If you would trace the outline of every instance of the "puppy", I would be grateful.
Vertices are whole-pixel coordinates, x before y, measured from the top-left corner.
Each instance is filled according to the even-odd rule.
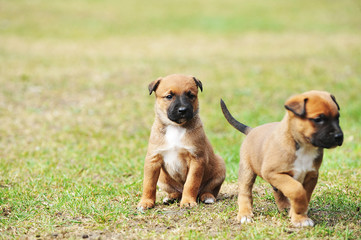
[[[270,123],[259,126],[255,128],[251,128],[235,120],[229,112],[224,102],[221,99],[221,106],[224,116],[233,127],[247,135],[241,147],[240,153],[239,184],[238,204],[239,208],[237,219],[242,223],[252,222],[252,188],[257,175],[261,177],[273,186],[275,199],[279,210],[290,208],[291,221],[296,227],[314,226],[314,222],[307,216],[308,205],[319,175],[318,171],[322,161],[324,148],[332,148],[343,145],[343,133],[339,125],[339,107],[334,96],[329,93],[321,91],[310,91],[299,95],[293,96],[286,101],[285,106],[287,111],[281,122]]]
[[[144,166],[144,173],[143,192],[141,200],[137,209],[142,210],[154,207],[156,198],[156,187],[157,183],[162,190],[168,193],[168,196],[162,201],[166,204],[181,199],[180,203],[181,207],[192,207],[197,205],[197,197],[206,204],[214,203],[221,186],[225,178],[225,164],[223,159],[214,153],[212,147],[205,134],[202,123],[199,116],[198,97],[198,89],[203,90],[201,81],[192,76],[188,76],[177,74],[173,74],[166,77],[157,79],[149,84],[149,93],[155,92],[156,97],[155,110],[155,120],[152,128]]]

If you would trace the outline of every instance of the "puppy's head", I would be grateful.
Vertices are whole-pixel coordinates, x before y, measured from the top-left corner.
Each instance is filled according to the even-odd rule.
[[[292,126],[297,134],[301,134],[301,137],[306,141],[317,147],[327,148],[331,148],[342,145],[343,141],[343,133],[339,124],[339,106],[334,96],[327,92],[319,91],[310,91],[305,93],[291,97],[286,101],[285,106],[292,122]]]
[[[167,124],[175,124],[180,125],[192,119],[198,112],[198,87],[202,92],[202,83],[197,79],[195,77],[178,74],[173,74],[163,78],[159,78],[148,85],[149,93],[155,92],[156,98],[156,112],[161,121]]]

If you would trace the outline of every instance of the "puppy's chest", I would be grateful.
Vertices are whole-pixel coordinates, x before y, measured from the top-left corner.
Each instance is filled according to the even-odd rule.
[[[161,153],[163,157],[164,167],[168,174],[177,180],[178,177],[181,180],[185,180],[187,172],[187,161],[183,158],[189,154],[193,155],[193,148],[187,144],[185,137],[187,129],[175,126],[168,126],[166,130],[165,139],[165,144],[162,152]]]
[[[314,163],[315,159],[319,156],[319,151],[315,148],[311,148],[300,147],[296,152],[296,159],[294,163],[294,174],[293,178],[302,183],[303,183],[308,172],[315,171]]]

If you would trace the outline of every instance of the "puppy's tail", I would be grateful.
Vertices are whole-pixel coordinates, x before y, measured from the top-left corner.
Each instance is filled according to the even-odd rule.
[[[241,123],[234,118],[230,113],[226,106],[226,105],[222,99],[220,101],[222,111],[227,121],[235,128],[246,135],[252,130],[252,128]]]

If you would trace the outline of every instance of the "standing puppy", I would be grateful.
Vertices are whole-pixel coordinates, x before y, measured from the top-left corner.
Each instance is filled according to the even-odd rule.
[[[137,209],[143,210],[154,207],[156,198],[156,187],[157,183],[162,190],[168,193],[168,196],[162,201],[166,204],[181,199],[180,203],[181,207],[192,207],[197,205],[197,196],[202,201],[206,203],[214,203],[221,186],[225,178],[225,164],[222,158],[214,153],[211,145],[206,136],[198,113],[199,111],[197,94],[199,87],[202,92],[202,83],[194,77],[176,74],[158,79],[149,84],[149,93],[155,92],[156,97],[155,112],[155,120],[153,124],[149,141],[148,150],[145,160],[144,170],[143,194]]]
[[[291,222],[296,226],[314,226],[314,222],[306,215],[311,196],[318,179],[318,171],[322,161],[324,148],[331,148],[342,145],[343,139],[343,133],[339,125],[339,107],[334,96],[326,92],[316,91],[310,91],[290,98],[285,102],[286,114],[281,122],[270,123],[259,126],[253,129],[238,122],[232,116],[221,99],[221,106],[224,116],[233,127],[247,135],[241,147],[240,156],[239,181],[239,189],[238,200],[239,210],[237,218],[243,223],[252,222],[252,188],[257,174],[273,186],[276,203],[280,211],[290,207]]]

